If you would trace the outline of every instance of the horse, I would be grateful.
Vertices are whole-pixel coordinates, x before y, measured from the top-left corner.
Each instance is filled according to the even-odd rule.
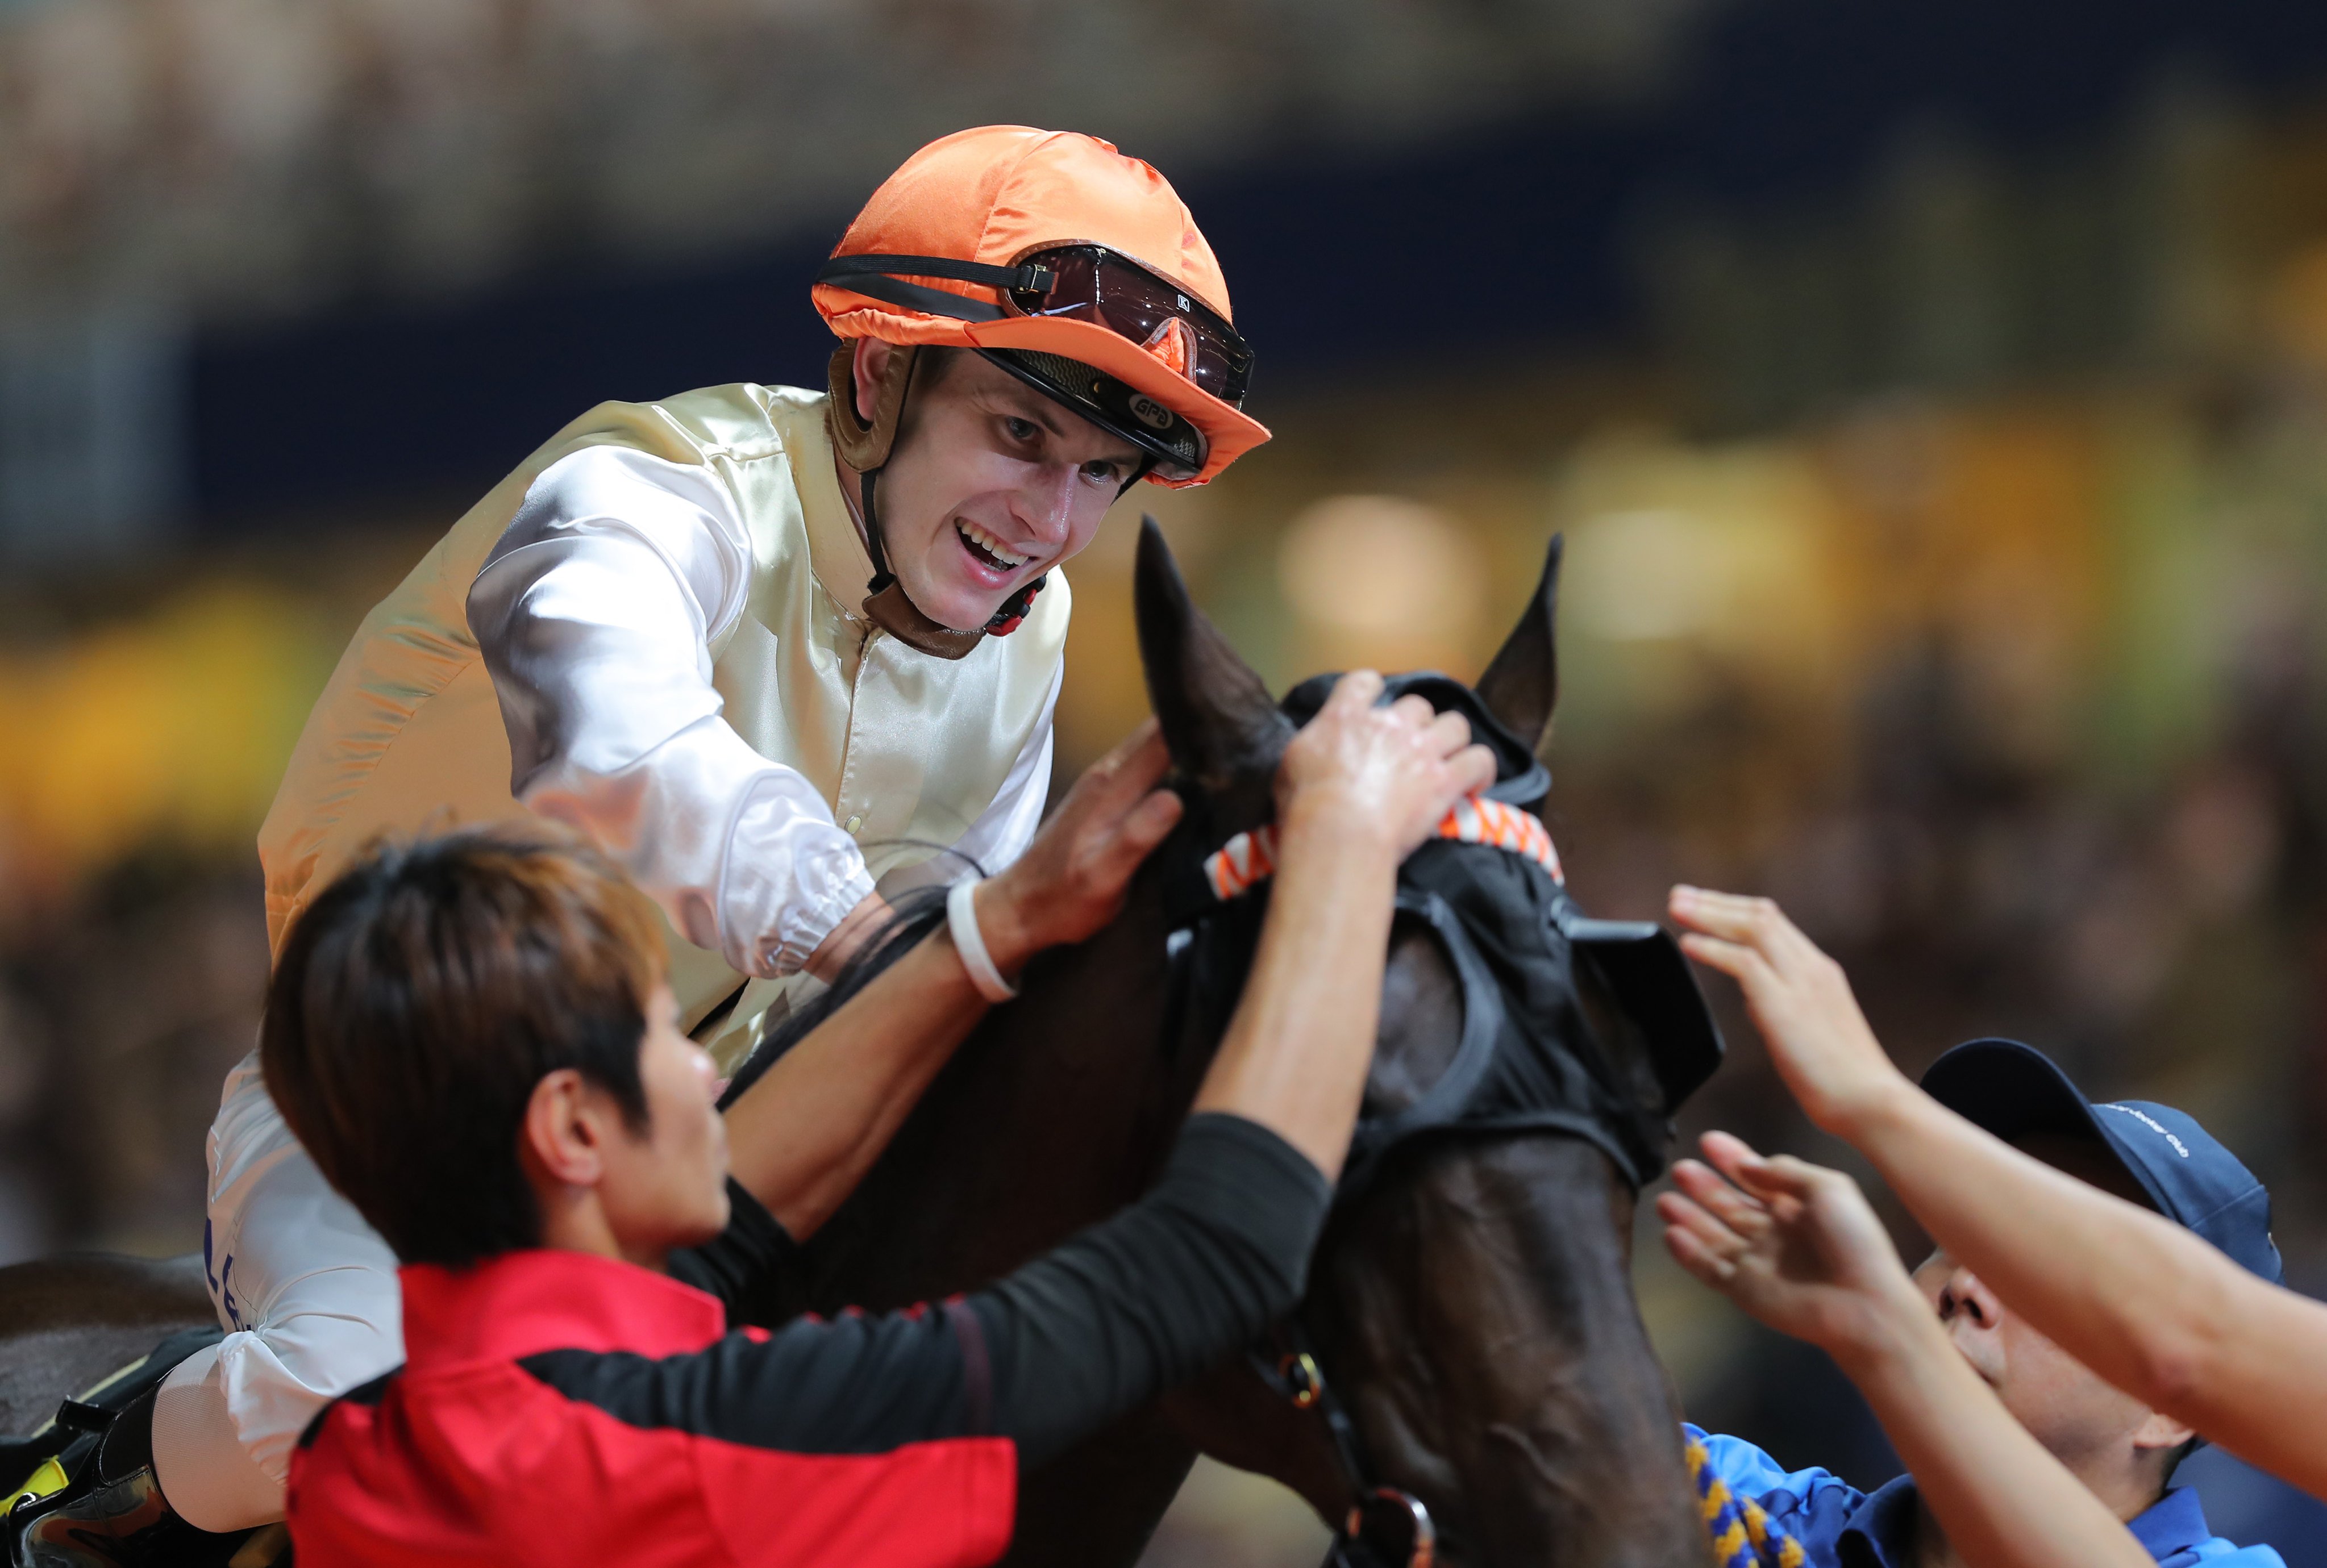
[[[1361,1193],[1344,1189],[1313,1264],[1302,1351],[1280,1361],[1340,1391],[1332,1412],[1239,1357],[1024,1477],[1012,1563],[1019,1568],[1132,1564],[1199,1452],[1279,1479],[1339,1526],[1358,1492],[1379,1485],[1426,1503],[1440,1563],[1493,1565],[1570,1562],[1617,1568],[1704,1564],[1709,1552],[1683,1458],[1677,1406],[1630,1292],[1630,1240],[1641,1168],[1580,1125],[1457,1129],[1369,1156],[1362,1130],[1351,1163],[1377,1172]],[[1030,965],[1017,1001],[994,1011],[963,1046],[861,1187],[805,1247],[808,1309],[889,1308],[965,1290],[1005,1273],[1136,1198],[1157,1172],[1209,1062],[1232,989],[1193,1006],[1173,956],[1185,942],[1183,886],[1194,860],[1270,816],[1274,771],[1294,724],[1192,600],[1153,521],[1140,541],[1134,596],[1146,681],[1188,810],[1106,931]],[[1421,1105],[1455,1065],[1475,994],[1438,929],[1403,910],[1394,930],[1366,1106],[1378,1124]],[[1556,612],[1560,543],[1554,539],[1534,598],[1475,688],[1476,701],[1533,760],[1556,703]],[[1615,1051],[1617,1071],[1666,1117],[1680,1097],[1649,1085],[1650,1041],[1616,1019],[1611,999],[1577,964],[1578,995],[1560,1017],[1569,1050]],[[927,911],[861,964],[868,975],[935,924]],[[793,1022],[763,1052],[812,1026],[823,1006]],[[862,979],[848,975],[823,1002],[836,1007]],[[1538,938],[1548,953],[1566,939],[1549,927]]]
[[[1334,1526],[1374,1489],[1427,1513],[1407,1568],[1435,1561],[1488,1568],[1566,1561],[1608,1568],[1702,1568],[1710,1553],[1683,1459],[1677,1406],[1629,1290],[1630,1237],[1642,1163],[1581,1125],[1435,1126],[1352,1159],[1371,1173],[1361,1192],[1345,1184],[1313,1263],[1309,1293],[1281,1344],[1228,1361],[1022,1478],[1014,1568],[1133,1564],[1199,1452],[1283,1481]],[[805,1246],[803,1288],[761,1314],[897,1307],[969,1289],[1007,1272],[1130,1202],[1152,1181],[1192,1101],[1241,976],[1232,960],[1204,996],[1191,994],[1185,887],[1198,858],[1269,817],[1274,769],[1294,724],[1201,611],[1151,519],[1143,526],[1135,589],[1142,662],[1188,813],[1138,876],[1117,920],[1085,943],[1042,956],[1026,970],[1019,1000],[994,1010],[959,1050],[860,1188]],[[212,1324],[198,1264],[87,1259],[0,1269],[0,1430],[21,1432],[100,1371],[142,1356],[162,1334]],[[1482,994],[1444,930],[1403,909],[1393,933],[1367,1107],[1377,1126],[1418,1110],[1463,1062]],[[1559,549],[1554,539],[1535,598],[1475,688],[1476,706],[1530,755],[1539,747],[1557,697],[1555,627]],[[1649,1082],[1649,1045],[1579,961],[1558,1046],[1598,1056],[1661,1116],[1678,1100]],[[906,913],[821,999],[774,1031],[739,1075],[731,1095],[942,918],[925,902]],[[1538,942],[1568,972],[1564,931],[1546,926]]]

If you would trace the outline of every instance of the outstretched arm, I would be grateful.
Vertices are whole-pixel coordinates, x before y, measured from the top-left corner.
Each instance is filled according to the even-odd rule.
[[[712,470],[601,444],[564,456],[537,478],[469,592],[466,615],[493,685],[511,748],[512,792],[536,813],[576,828],[616,858],[691,943],[722,954],[739,973],[770,976],[799,970],[850,914],[874,896],[858,848],[805,777],[757,753],[728,723],[712,680],[711,648],[743,615],[752,546],[732,494]]]
[[[1735,1138],[1711,1133],[1703,1146],[1721,1172],[1686,1160],[1674,1168],[1677,1190],[1658,1199],[1668,1247],[1687,1270],[1767,1325],[1821,1346],[1864,1395],[1950,1543],[1967,1562],[1986,1568],[2043,1568],[2071,1562],[2091,1568],[2145,1568],[2153,1559],[2107,1507],[2014,1418],[1956,1349],[1906,1271],[1856,1184],[1841,1173],[1786,1157],[1765,1161]]]
[[[799,1240],[811,1235],[854,1190],[987,1005],[971,982],[947,929],[941,927],[803,1038],[732,1105],[726,1113],[733,1174]],[[1180,817],[1178,797],[1156,788],[1169,760],[1152,721],[1085,773],[1022,858],[976,890],[975,909],[991,958],[1007,977],[1044,947],[1083,940],[1114,918],[1133,873]]]
[[[2019,1314],[2111,1383],[2312,1494],[2327,1498],[2327,1451],[2305,1415],[2327,1404],[2327,1308],[2255,1277],[2184,1228],[2029,1158],[1936,1102],[1898,1071],[1874,1036],[1841,970],[1768,901],[1679,887],[1669,906],[1692,957],[1736,978],[1780,1073],[1811,1120],[1865,1154],[1939,1244],[1978,1274]]]
[[[720,954],[740,974],[776,976],[805,967],[827,978],[887,916],[856,845],[806,777],[758,753],[730,723],[713,680],[712,651],[743,615],[752,547],[730,486],[710,467],[668,461],[621,445],[589,445],[562,457],[538,475],[470,590],[466,615],[495,691],[511,750],[511,791],[537,814],[577,828],[617,860],[691,943]],[[1015,858],[1040,817],[1048,782],[1054,684],[992,808],[971,827],[964,847],[989,866]]]

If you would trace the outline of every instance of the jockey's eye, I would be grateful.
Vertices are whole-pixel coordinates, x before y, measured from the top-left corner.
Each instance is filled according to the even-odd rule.
[[[1094,460],[1084,464],[1082,470],[1084,477],[1092,483],[1119,484],[1123,475],[1124,465],[1118,462],[1104,460]]]
[[[1033,444],[1041,433],[1041,427],[1030,420],[1014,416],[1005,416],[1003,421],[1005,432],[1013,442],[1023,445]]]

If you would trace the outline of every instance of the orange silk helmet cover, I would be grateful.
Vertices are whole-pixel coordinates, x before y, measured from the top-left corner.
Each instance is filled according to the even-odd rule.
[[[958,132],[924,146],[883,183],[846,233],[832,255],[912,255],[1011,266],[1033,251],[1067,244],[1100,244],[1143,265],[1232,322],[1226,283],[1217,260],[1184,204],[1157,170],[1091,136],[1016,126],[986,126]],[[926,313],[853,293],[841,284],[818,284],[812,292],[815,306],[837,335],[905,343],[1037,350],[1075,359],[1105,372],[1173,409],[1201,431],[1210,445],[1204,466],[1183,484],[1206,483],[1240,455],[1268,440],[1270,432],[1230,405],[1200,389],[1180,369],[1102,326],[1079,321],[1006,315],[997,322],[972,322]],[[1001,301],[997,288],[955,280],[915,277],[910,281],[991,303]]]

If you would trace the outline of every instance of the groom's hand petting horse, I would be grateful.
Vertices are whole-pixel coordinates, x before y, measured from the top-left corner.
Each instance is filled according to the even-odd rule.
[[[1435,714],[1426,699],[1412,694],[1385,706],[1375,705],[1385,686],[1380,674],[1361,668],[1341,677],[1321,711],[1286,746],[1276,785],[1281,826],[1289,834],[1310,817],[1329,825],[1328,831],[1354,839],[1385,836],[1397,862],[1425,840],[1456,801],[1495,782],[1494,756],[1484,745],[1472,743],[1469,723],[1460,713]]]

